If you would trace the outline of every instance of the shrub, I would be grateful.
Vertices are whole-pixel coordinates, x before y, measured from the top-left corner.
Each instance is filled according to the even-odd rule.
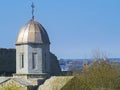
[[[13,84],[8,84],[6,85],[2,85],[1,90],[19,90],[19,87],[17,85]]]

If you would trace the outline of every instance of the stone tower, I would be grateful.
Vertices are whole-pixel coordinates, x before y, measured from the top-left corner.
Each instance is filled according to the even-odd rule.
[[[36,78],[44,78],[44,79],[50,76],[51,75],[57,75],[61,73],[60,66],[59,68],[59,63],[55,55],[53,55],[50,51],[50,43],[48,35],[45,29],[39,22],[34,19],[34,6],[32,2],[32,19],[29,20],[20,30],[15,44],[16,46],[16,74],[13,74],[14,77],[18,77],[27,79]]]
[[[50,72],[50,51],[49,49],[50,43],[47,32],[46,31],[42,25],[33,18],[27,22],[21,29],[18,35],[16,42],[16,74],[41,74],[45,73],[49,74]]]

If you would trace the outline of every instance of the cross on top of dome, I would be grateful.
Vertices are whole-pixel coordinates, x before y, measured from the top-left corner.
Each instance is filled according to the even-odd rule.
[[[34,19],[34,9],[35,7],[33,1],[31,6],[32,8],[32,19]]]

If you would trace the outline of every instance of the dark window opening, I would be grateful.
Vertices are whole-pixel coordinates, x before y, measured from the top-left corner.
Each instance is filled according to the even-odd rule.
[[[32,68],[35,69],[37,68],[37,53],[33,53],[32,56]]]
[[[45,65],[45,71],[46,69],[46,52],[45,55],[45,61],[44,59]]]
[[[22,52],[21,57],[21,68],[24,68],[24,54]]]

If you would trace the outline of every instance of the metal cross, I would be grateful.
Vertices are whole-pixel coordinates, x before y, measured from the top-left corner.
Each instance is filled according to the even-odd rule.
[[[34,9],[35,7],[33,1],[31,6],[32,8],[32,19],[34,19]]]

